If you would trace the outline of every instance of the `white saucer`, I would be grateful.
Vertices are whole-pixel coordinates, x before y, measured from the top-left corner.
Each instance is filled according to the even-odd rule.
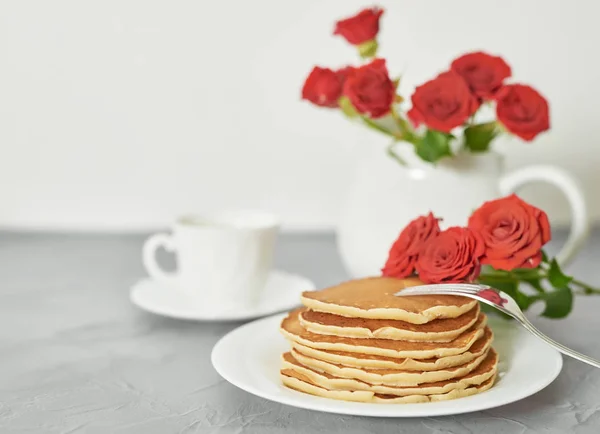
[[[301,408],[333,413],[379,417],[422,417],[458,414],[488,409],[520,400],[533,394],[550,384],[558,375],[562,367],[562,359],[559,353],[515,324],[502,319],[490,319],[490,324],[495,334],[494,345],[500,356],[499,369],[500,375],[495,385],[489,390],[477,395],[448,401],[416,404],[382,404],[347,402],[313,396],[289,389],[282,385],[279,378],[280,358],[282,353],[289,350],[289,345],[279,332],[279,325],[285,314],[279,314],[243,325],[223,337],[214,347],[211,355],[213,366],[221,376],[234,385],[250,393],[272,401]]]
[[[180,319],[210,321],[227,321],[251,319],[290,309],[300,304],[300,296],[303,291],[311,291],[315,289],[314,283],[304,277],[282,271],[271,271],[266,286],[261,295],[261,299],[253,306],[222,311],[217,311],[214,306],[204,306],[198,303],[189,295],[175,288],[171,288],[150,279],[144,279],[135,284],[131,289],[130,296],[131,302],[144,310],[156,314]]]

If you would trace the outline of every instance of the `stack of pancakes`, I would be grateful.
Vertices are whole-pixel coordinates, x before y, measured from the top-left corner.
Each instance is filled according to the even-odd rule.
[[[282,355],[281,379],[287,387],[318,396],[350,401],[392,403],[413,403],[446,400],[476,394],[488,389],[493,385],[497,370],[498,355],[491,346],[493,333],[486,325],[487,318],[480,310],[477,301],[465,297],[432,295],[424,296],[398,297],[392,295],[404,288],[422,283],[415,279],[398,279],[381,277],[356,280],[323,290],[304,293],[302,299],[304,306],[291,312],[281,323],[281,333],[291,342],[291,351]]]

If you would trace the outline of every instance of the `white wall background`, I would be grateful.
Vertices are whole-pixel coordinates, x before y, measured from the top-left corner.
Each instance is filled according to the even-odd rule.
[[[281,214],[289,228],[326,228],[334,225],[355,158],[355,145],[384,146],[376,134],[367,138],[337,114],[318,110],[299,100],[300,85],[313,64],[339,66],[355,59],[353,50],[331,33],[334,20],[371,4],[360,0],[332,1],[224,0],[214,1],[120,0],[88,1],[3,0],[0,7],[0,226],[15,227],[95,229],[142,229],[165,225],[176,213],[235,207],[265,207]],[[380,41],[392,72],[405,74],[402,88],[408,95],[414,86],[445,68],[453,57],[465,51],[480,48],[503,55],[513,67],[516,78],[540,88],[551,101],[553,130],[532,144],[510,143],[506,148],[510,168],[538,161],[557,164],[575,173],[586,187],[593,217],[600,219],[599,61],[598,54],[600,3],[590,1],[522,0],[391,0],[378,2],[386,8]],[[549,188],[531,188],[524,195],[546,209],[555,223],[568,220],[564,199]]]

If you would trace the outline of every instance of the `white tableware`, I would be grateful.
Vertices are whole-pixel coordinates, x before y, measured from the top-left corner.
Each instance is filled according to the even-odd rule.
[[[489,390],[477,395],[448,401],[416,404],[377,404],[340,401],[318,397],[289,389],[282,385],[279,378],[280,358],[282,353],[289,350],[289,343],[279,334],[279,324],[286,314],[280,314],[249,323],[234,330],[222,338],[214,347],[212,353],[213,366],[221,376],[234,385],[248,392],[266,399],[296,407],[332,413],[379,417],[424,417],[457,414],[483,410],[514,402],[527,397],[546,387],[558,376],[562,367],[562,358],[558,352],[542,342],[520,327],[505,320],[490,318],[490,325],[495,332],[494,346],[500,355],[499,376],[495,385]]]
[[[275,270],[269,273],[264,289],[260,291],[261,295],[255,304],[242,308],[238,307],[219,310],[202,302],[196,297],[151,279],[144,279],[134,285],[131,289],[130,298],[133,303],[142,309],[155,314],[180,319],[206,321],[222,321],[245,320],[267,315],[290,309],[300,304],[300,296],[302,292],[315,290],[315,285],[307,278],[287,272]]]
[[[172,234],[161,233],[151,236],[146,242],[143,249],[143,263],[151,278],[167,287],[184,291],[191,297],[199,299],[207,306],[219,311],[235,308],[243,309],[250,308],[259,300],[272,264],[274,246],[279,224],[275,216],[263,212],[243,211],[234,211],[205,216],[188,216],[177,219],[173,226]],[[176,254],[178,269],[174,272],[164,272],[157,263],[155,253],[161,247]]]

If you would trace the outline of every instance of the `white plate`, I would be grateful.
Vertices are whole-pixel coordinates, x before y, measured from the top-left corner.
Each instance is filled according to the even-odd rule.
[[[144,310],[159,315],[181,319],[208,321],[229,321],[251,319],[290,309],[300,304],[300,297],[302,292],[315,290],[315,284],[308,279],[301,276],[281,271],[272,271],[259,300],[255,305],[246,307],[219,311],[213,306],[206,306],[199,302],[189,295],[177,289],[166,286],[150,279],[144,279],[135,284],[131,289],[130,296],[131,302]]]
[[[234,385],[248,392],[266,399],[296,407],[332,413],[380,417],[424,417],[457,414],[487,409],[514,402],[529,396],[544,388],[556,378],[562,367],[562,357],[557,351],[542,342],[517,325],[501,319],[490,319],[490,324],[495,334],[494,346],[500,355],[498,380],[491,389],[480,394],[448,401],[414,404],[382,404],[339,401],[310,395],[291,390],[282,385],[279,378],[280,358],[282,353],[289,350],[289,345],[279,332],[279,325],[285,314],[279,314],[244,325],[234,330],[222,338],[213,349],[211,358],[214,367],[221,376]]]

